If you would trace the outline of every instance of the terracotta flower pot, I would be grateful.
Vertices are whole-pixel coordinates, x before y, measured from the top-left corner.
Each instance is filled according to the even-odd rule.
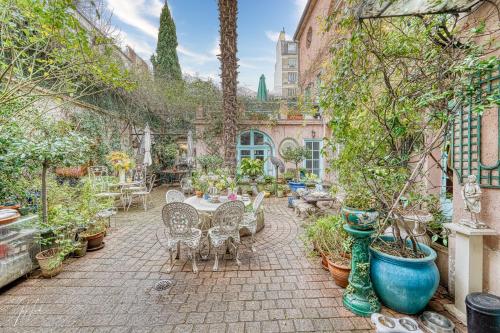
[[[57,167],[55,171],[57,175],[65,177],[72,177],[77,178],[84,177],[87,173],[87,167],[84,165],[76,167]]]
[[[198,198],[204,197],[203,196],[203,192],[201,191],[196,191],[195,193]]]
[[[323,269],[328,271],[329,270],[328,261],[328,255],[322,252],[320,252],[321,258],[321,264]]]
[[[82,237],[88,242],[87,246],[87,250],[89,250],[91,251],[98,248],[102,245],[102,243],[105,233],[105,231],[104,231],[91,235],[83,235]]]
[[[62,259],[58,258],[59,252],[59,248],[52,248],[41,252],[36,255],[36,258],[40,266],[43,277],[48,278],[54,277],[62,271]]]
[[[351,270],[350,265],[347,265],[330,260],[330,258],[327,258],[329,270],[334,280],[337,285],[343,288],[347,287],[349,282],[348,281],[349,275]]]

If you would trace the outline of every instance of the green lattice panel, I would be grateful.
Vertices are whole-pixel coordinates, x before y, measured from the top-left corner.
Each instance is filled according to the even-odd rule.
[[[494,108],[484,111],[489,113],[493,112],[496,113],[497,125],[497,141],[489,144],[495,144],[497,147],[497,162],[492,164],[483,163],[481,153],[483,117],[473,111],[474,105],[483,99],[494,94],[500,94],[500,67],[493,71],[488,71],[484,73],[479,73],[470,80],[474,88],[474,93],[468,99],[466,105],[459,106],[453,123],[452,150],[451,148],[452,155],[453,167],[462,183],[468,176],[472,174],[477,176],[480,183],[481,187],[496,188],[500,188],[500,114],[498,106]]]

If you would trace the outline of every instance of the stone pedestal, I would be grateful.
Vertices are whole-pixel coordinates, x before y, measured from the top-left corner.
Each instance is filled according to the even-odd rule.
[[[380,304],[373,290],[370,278],[369,256],[369,247],[371,240],[371,236],[375,230],[363,231],[354,229],[345,223],[344,229],[353,237],[354,241],[352,249],[351,270],[349,277],[349,286],[344,290],[343,303],[346,308],[356,314],[361,316],[368,317],[375,312],[379,312],[380,308]]]
[[[468,294],[472,292],[482,292],[483,270],[483,236],[488,235],[496,235],[496,231],[488,228],[476,229],[472,228],[456,223],[445,223],[444,227],[452,231],[456,232],[455,243],[455,274],[454,278],[455,286],[455,304],[445,305],[445,309],[466,325],[466,310],[465,299]]]

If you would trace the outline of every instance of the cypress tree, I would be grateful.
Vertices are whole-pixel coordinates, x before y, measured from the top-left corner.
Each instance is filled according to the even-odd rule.
[[[176,49],[177,45],[176,28],[166,1],[165,1],[160,18],[160,24],[156,52],[151,58],[155,77],[159,78],[163,78],[176,80],[180,80],[182,76],[181,70]]]

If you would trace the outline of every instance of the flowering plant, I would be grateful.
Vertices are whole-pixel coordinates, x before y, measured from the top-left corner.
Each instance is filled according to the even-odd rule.
[[[134,161],[129,157],[127,153],[119,151],[114,151],[109,154],[107,158],[108,160],[116,171],[118,171],[122,170],[127,171],[134,167],[135,165]]]

